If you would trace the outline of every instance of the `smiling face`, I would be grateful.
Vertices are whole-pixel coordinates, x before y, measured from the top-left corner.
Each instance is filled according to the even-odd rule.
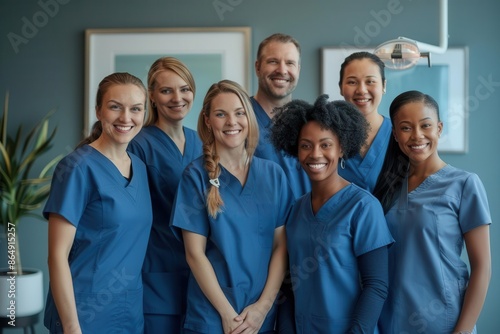
[[[439,159],[437,151],[438,141],[443,129],[443,124],[439,121],[435,110],[422,102],[412,102],[401,106],[393,118],[393,134],[402,152],[407,155],[412,165],[417,165],[422,164],[433,163]]]
[[[328,182],[332,181],[339,176],[337,170],[339,160],[343,154],[338,138],[331,130],[322,129],[319,123],[315,121],[310,121],[303,126],[300,132],[298,144],[298,159],[304,169],[308,175],[312,183],[319,182],[327,180]]]
[[[352,103],[366,116],[373,113],[378,113],[378,108],[385,90],[385,83],[382,79],[379,66],[370,59],[366,58],[352,60],[345,68],[340,87],[340,91],[345,100]]]
[[[300,56],[297,48],[294,43],[271,42],[263,48],[260,58],[255,63],[256,74],[258,78],[259,90],[268,97],[272,99],[283,99],[289,97],[296,87],[299,78],[300,68]]]
[[[150,91],[150,96],[151,100],[156,106],[158,113],[158,121],[160,125],[164,123],[169,124],[177,123],[182,121],[191,109],[194,97],[193,91],[187,83],[178,75],[174,71],[167,70],[159,73],[156,77],[153,90]]]
[[[214,97],[211,103],[209,117],[205,116],[205,122],[207,126],[213,133],[218,153],[222,150],[244,149],[246,140],[248,135],[248,120],[246,112],[242,103],[238,96],[233,93],[221,93]]]
[[[141,129],[144,121],[145,107],[145,101],[146,97],[144,91],[136,85],[131,84],[110,86],[103,96],[101,105],[97,107],[96,113],[98,118],[101,122],[103,130],[101,136],[107,141],[120,145],[129,143]]]

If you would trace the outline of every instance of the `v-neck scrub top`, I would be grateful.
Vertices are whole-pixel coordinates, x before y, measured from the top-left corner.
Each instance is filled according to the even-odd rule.
[[[383,333],[451,333],[459,317],[464,295],[469,279],[468,267],[460,257],[464,246],[463,234],[477,227],[491,223],[489,208],[486,193],[482,183],[477,175],[447,165],[434,174],[428,177],[415,189],[408,193],[407,179],[403,182],[403,186],[399,199],[386,215],[387,223],[396,242],[389,250],[389,294],[380,318],[379,324]]]
[[[175,237],[169,225],[176,190],[183,171],[188,164],[202,154],[202,144],[196,132],[183,126],[185,138],[184,154],[182,154],[172,139],[164,132],[156,126],[149,126],[143,128],[129,145],[128,150],[134,153],[146,164],[153,209],[153,223],[143,268],[144,300],[144,312],[154,314],[184,314],[186,306],[186,293],[189,268],[185,259],[184,245]]]
[[[44,217],[48,218],[50,213],[58,213],[76,227],[76,233],[68,258],[73,284],[79,321],[83,333],[142,333],[143,329],[142,286],[141,271],[152,221],[151,202],[145,165],[139,158],[131,153],[132,175],[130,181],[124,178],[114,164],[107,158],[88,144],[77,149],[60,161],[53,175],[50,195],[43,211]],[[45,310],[45,326],[53,333],[62,333],[62,325],[50,290]]]
[[[284,225],[293,197],[283,170],[274,162],[253,157],[249,169],[247,180],[243,188],[238,179],[221,166],[220,185],[219,190],[224,203],[223,212],[218,214],[216,220],[208,215],[205,195],[211,186],[204,164],[203,158],[199,158],[187,167],[180,181],[171,222],[173,226],[207,237],[206,255],[212,265],[224,294],[237,313],[241,313],[244,308],[257,301],[266,283],[274,238],[275,229]],[[220,315],[205,296],[196,281],[193,275],[190,275],[188,285],[188,301],[186,318],[184,328],[201,333],[223,333]],[[269,312],[261,328],[261,333],[274,329],[275,315],[275,306]]]
[[[393,240],[386,223],[381,205],[376,198],[367,191],[353,184],[349,184],[331,197],[314,216],[311,201],[311,192],[297,200],[292,208],[286,226],[291,277],[295,298],[295,317],[297,334],[346,333],[352,325],[354,308],[362,291],[357,257],[379,248],[392,244]]]
[[[296,198],[298,198],[311,190],[310,180],[298,161],[297,158],[293,157],[287,156],[282,152],[277,151],[270,141],[269,137],[270,135],[271,120],[265,111],[255,99],[251,96],[251,102],[255,113],[259,128],[259,142],[255,152],[255,156],[275,162],[282,167],[289,181],[290,186]]]
[[[390,137],[392,133],[392,127],[390,119],[386,117],[384,117],[382,124],[367,152],[363,158],[359,153],[352,157],[345,160],[345,169],[339,168],[338,171],[339,175],[345,179],[372,193],[374,189],[383,165]]]

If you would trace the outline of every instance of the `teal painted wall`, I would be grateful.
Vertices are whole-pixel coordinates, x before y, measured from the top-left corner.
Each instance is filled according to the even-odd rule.
[[[81,137],[83,126],[84,90],[84,30],[90,28],[204,27],[250,26],[252,30],[252,63],[259,42],[273,32],[283,32],[293,35],[300,41],[303,49],[301,78],[294,97],[313,101],[320,93],[320,48],[327,46],[370,44],[374,45],[401,35],[432,44],[437,44],[437,5],[435,0],[361,0],[355,1],[251,0],[186,0],[182,1],[160,0],[133,1],[129,0],[32,0],[0,0],[0,96],[10,89],[10,129],[24,121],[27,129],[50,109],[58,108],[53,120],[58,126],[57,142],[52,154],[69,153]],[[452,0],[449,4],[449,46],[469,46],[469,65],[468,98],[470,109],[467,119],[469,132],[469,152],[465,154],[446,154],[441,156],[448,162],[458,167],[477,173],[484,182],[489,198],[493,220],[491,235],[493,262],[493,276],[486,304],[478,324],[480,333],[498,333],[500,329],[499,307],[500,282],[496,277],[500,264],[500,234],[497,222],[500,215],[500,179],[498,172],[500,161],[495,140],[500,122],[500,69],[498,65],[500,20],[500,3],[495,0],[483,0],[481,4],[466,0]],[[46,287],[48,282],[47,263],[47,223],[26,218],[19,227],[18,232],[25,266],[42,268],[45,272]],[[14,33],[24,39],[21,44],[12,43],[9,39]],[[382,16],[392,5],[401,10],[396,14]],[[226,3],[226,11],[222,13],[216,10],[216,3]],[[252,93],[255,93],[256,81],[252,71]],[[37,333],[44,333],[43,325],[39,324]],[[203,91],[196,98],[202,99]]]

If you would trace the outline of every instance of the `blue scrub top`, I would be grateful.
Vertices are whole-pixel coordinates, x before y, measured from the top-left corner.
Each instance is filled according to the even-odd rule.
[[[259,142],[255,152],[255,156],[265,159],[273,161],[280,165],[284,171],[288,179],[293,192],[296,198],[300,197],[311,190],[310,180],[305,172],[296,158],[287,156],[282,152],[277,151],[272,144],[269,139],[270,134],[271,120],[265,111],[255,99],[251,96],[251,102],[255,113],[259,128]]]
[[[202,144],[196,132],[188,128],[183,127],[185,138],[184,154],[181,153],[176,145],[168,135],[156,126],[149,126],[142,129],[129,145],[128,150],[134,153],[146,164],[153,208],[153,223],[143,268],[144,300],[144,312],[152,314],[184,314],[186,309],[187,281],[189,270],[185,257],[184,246],[173,234],[169,224],[175,194],[182,172],[189,163],[202,154]]]
[[[350,182],[354,183],[362,188],[367,190],[372,194],[383,165],[390,137],[392,133],[392,127],[390,119],[385,116],[382,124],[365,156],[361,157],[359,153],[352,157],[345,160],[345,169],[339,168],[338,171],[339,175]]]
[[[362,288],[360,283],[357,257],[384,246],[392,244],[393,240],[386,223],[381,205],[370,193],[353,184],[349,184],[329,199],[314,216],[312,208],[311,192],[298,199],[291,211],[286,225],[291,277],[295,298],[295,316],[297,333],[302,334],[346,333],[352,325],[352,315]]]
[[[142,333],[143,327],[142,288],[141,271],[152,221],[151,202],[145,166],[142,161],[133,154],[129,154],[132,162],[132,176],[130,181],[124,178],[114,164],[107,158],[88,144],[77,149],[60,161],[53,175],[50,195],[43,211],[45,218],[51,213],[56,213],[62,216],[77,228],[68,259],[72,276],[79,322],[83,333],[103,333],[107,332]],[[62,333],[61,322],[50,290],[45,310],[45,325],[52,333]]]
[[[469,278],[467,266],[461,258],[464,243],[463,234],[479,226],[491,224],[491,220],[486,193],[482,183],[477,175],[447,165],[426,179],[415,189],[408,194],[407,179],[403,182],[403,188],[398,200],[386,215],[387,222],[396,242],[389,250],[389,294],[380,318],[380,327],[383,333],[389,332],[424,333],[451,333],[458,319]]]
[[[211,187],[202,156],[187,167],[180,181],[171,222],[173,226],[199,234],[207,237],[206,254],[215,271],[219,283],[227,298],[237,313],[241,313],[244,308],[257,301],[265,285],[268,274],[268,268],[272,253],[275,229],[284,225],[290,207],[293,202],[293,194],[289,187],[286,177],[282,169],[273,162],[253,157],[249,169],[247,180],[243,188],[238,179],[221,166],[220,185],[219,191],[224,202],[223,211],[215,219],[208,215],[205,195]],[[201,333],[223,333],[220,315],[205,296],[191,274],[188,284],[188,306],[184,328]],[[273,330],[275,320],[275,306],[269,312],[261,330],[263,332]]]

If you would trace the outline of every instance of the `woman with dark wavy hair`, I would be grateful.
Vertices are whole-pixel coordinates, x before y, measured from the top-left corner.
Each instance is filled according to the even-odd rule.
[[[297,333],[377,333],[376,328],[378,318],[387,294],[387,248],[393,241],[386,224],[380,203],[369,192],[342,178],[337,170],[344,167],[346,161],[358,152],[366,139],[368,125],[363,115],[350,103],[343,101],[328,102],[328,95],[321,95],[313,105],[299,100],[293,100],[277,111],[271,130],[271,140],[276,148],[291,156],[296,157],[310,178],[312,190],[297,200],[287,220],[286,228],[292,285],[295,297],[295,320]]]

